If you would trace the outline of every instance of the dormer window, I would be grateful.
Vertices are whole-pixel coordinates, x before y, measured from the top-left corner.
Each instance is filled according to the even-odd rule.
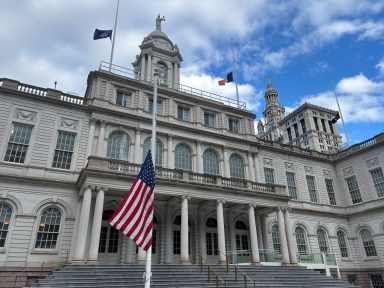
[[[131,107],[132,98],[132,94],[128,92],[117,92],[116,100],[116,104],[120,106],[129,107]]]

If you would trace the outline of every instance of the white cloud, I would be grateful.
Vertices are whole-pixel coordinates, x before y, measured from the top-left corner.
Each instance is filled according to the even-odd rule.
[[[379,70],[379,77],[384,77],[384,59],[380,61],[375,67],[376,68]]]

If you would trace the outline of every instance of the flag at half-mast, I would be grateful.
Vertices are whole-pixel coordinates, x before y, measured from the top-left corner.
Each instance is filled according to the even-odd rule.
[[[234,78],[233,77],[233,72],[229,72],[231,73],[228,73],[224,79],[218,81],[218,84],[221,86],[225,85],[225,83],[233,82]]]
[[[93,35],[93,40],[95,40],[107,38],[109,37],[111,40],[112,35],[112,31],[114,30],[103,30],[95,29],[94,36]]]
[[[155,176],[155,172],[152,160],[151,150],[149,150],[145,160],[138,175],[123,201],[118,208],[108,220],[111,225],[134,241],[139,247],[146,251],[152,246],[152,234],[153,216],[154,198]]]

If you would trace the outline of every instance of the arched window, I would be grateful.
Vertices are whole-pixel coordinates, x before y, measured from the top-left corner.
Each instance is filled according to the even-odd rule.
[[[273,247],[275,252],[281,253],[281,245],[279,235],[279,229],[277,225],[274,225],[272,228],[272,233]]]
[[[111,133],[108,140],[107,157],[113,159],[124,160],[128,161],[129,143],[128,136],[124,133],[120,131],[116,131],[112,133]]]
[[[337,233],[337,235],[338,243],[342,258],[343,257],[348,257],[348,250],[347,243],[346,241],[344,232],[342,230],[338,230]]]
[[[12,213],[12,211],[11,207],[7,204],[5,203],[1,203],[0,206],[0,247],[4,247],[7,235],[9,228],[10,221]]]
[[[211,149],[206,149],[203,155],[203,163],[204,173],[213,174],[219,174],[219,161],[218,156],[215,151]]]
[[[156,153],[155,158],[156,166],[162,166],[163,160],[163,152],[162,154],[163,148],[162,144],[157,138],[156,143]],[[149,149],[151,145],[151,138],[149,137],[147,138],[146,138],[143,144],[143,162],[144,162],[147,155]],[[153,151],[152,152],[153,154]]]
[[[41,215],[40,221],[37,234],[37,238],[35,248],[52,249],[56,249],[57,241],[59,233],[61,218],[61,213],[58,208],[50,207],[44,210]]]
[[[367,257],[370,257],[377,256],[377,254],[374,241],[371,233],[368,229],[364,229],[361,231],[361,235],[363,244],[366,254]]]
[[[235,229],[238,230],[246,230],[244,231],[248,230],[246,224],[242,221],[236,221],[235,225]]]
[[[242,159],[239,155],[235,154],[232,154],[229,159],[230,172],[230,176],[232,177],[239,178],[245,178],[244,175],[244,164]]]
[[[192,170],[192,153],[189,147],[185,144],[178,144],[175,148],[175,168],[177,169]]]
[[[299,254],[305,254],[308,252],[306,240],[305,233],[302,227],[296,227],[295,232],[297,247],[297,249]]]
[[[329,253],[329,249],[328,245],[327,236],[324,230],[322,229],[318,229],[317,234],[318,241],[320,252],[325,253]]]
[[[166,65],[162,63],[158,63],[157,66],[159,69],[159,81],[161,85],[167,85],[168,83],[168,79],[167,77],[168,73]]]

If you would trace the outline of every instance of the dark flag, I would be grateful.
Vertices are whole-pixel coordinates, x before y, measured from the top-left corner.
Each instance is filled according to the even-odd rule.
[[[109,37],[111,40],[112,32],[114,30],[103,30],[95,29],[94,35],[93,38],[95,40],[107,38]]]

